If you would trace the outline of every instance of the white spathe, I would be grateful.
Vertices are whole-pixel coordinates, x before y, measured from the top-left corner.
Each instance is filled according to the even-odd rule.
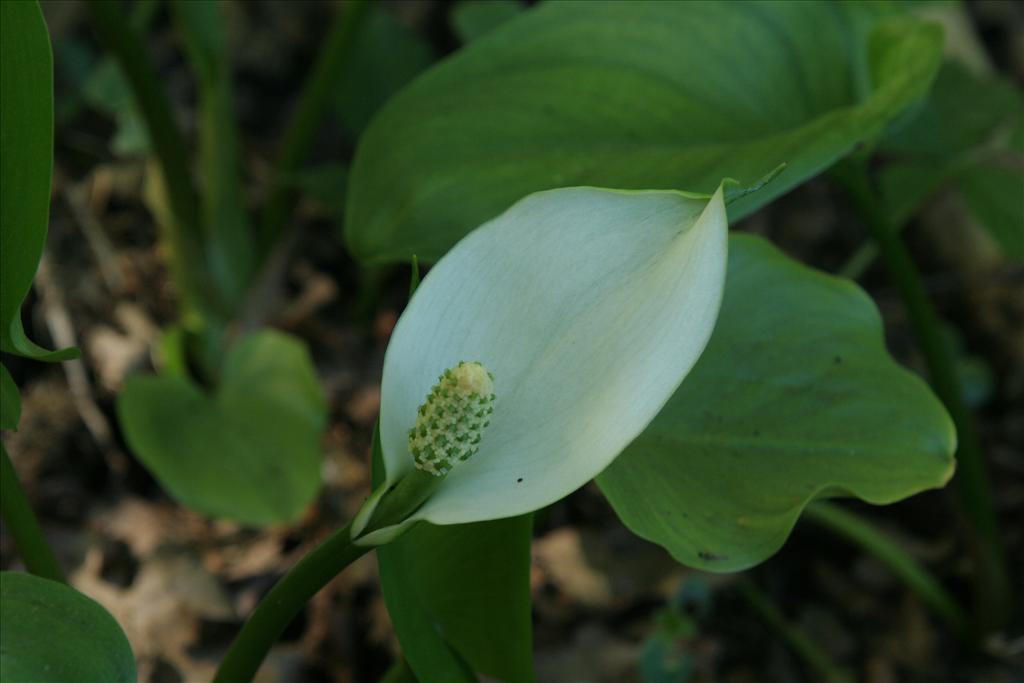
[[[381,446],[389,485],[414,468],[407,441],[420,404],[442,372],[464,360],[481,362],[494,375],[494,412],[477,454],[455,468],[412,518],[443,525],[508,517],[533,511],[562,498],[600,473],[654,418],[696,362],[712,333],[722,297],[727,256],[727,220],[721,187],[711,198],[671,191],[618,191],[589,188],[567,188],[532,194],[464,238],[429,272],[398,322],[385,357],[380,422]]]

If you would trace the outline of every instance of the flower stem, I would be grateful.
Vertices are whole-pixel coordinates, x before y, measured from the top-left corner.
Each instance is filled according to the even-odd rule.
[[[5,448],[0,442],[0,513],[11,532],[23,561],[29,572],[40,577],[60,582],[65,582],[64,574],[51,549],[47,543],[37,519],[32,510]]]
[[[215,676],[214,683],[241,683],[252,679],[270,648],[306,603],[322,588],[346,567],[373,548],[355,545],[351,539],[351,525],[346,525],[303,558],[277,583],[258,605],[230,647]]]
[[[956,427],[958,436],[957,471],[954,482],[964,513],[974,532],[973,542],[978,571],[975,588],[978,617],[983,629],[993,629],[1005,624],[1012,604],[1011,587],[997,515],[991,491],[991,485],[979,437],[971,414],[963,398],[960,383],[955,371],[954,356],[941,332],[937,317],[926,294],[921,278],[909,253],[882,207],[881,201],[869,183],[865,161],[858,159],[845,162],[834,168],[836,178],[847,192],[856,210],[876,241],[882,258],[903,299],[916,337],[923,354],[932,385],[949,412]]]
[[[852,542],[883,563],[915,593],[919,599],[966,641],[974,643],[974,636],[969,620],[956,601],[930,573],[897,544],[875,529],[872,525],[851,512],[831,503],[819,502],[808,507],[804,513],[807,518]]]
[[[304,85],[297,106],[286,131],[271,182],[271,194],[263,211],[258,237],[261,253],[266,254],[278,239],[286,221],[293,199],[289,178],[309,151],[320,123],[328,108],[342,68],[352,49],[352,45],[370,4],[367,0],[354,0],[339,12],[322,47],[311,74]]]

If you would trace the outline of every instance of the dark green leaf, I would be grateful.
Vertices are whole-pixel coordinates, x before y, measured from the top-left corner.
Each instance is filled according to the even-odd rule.
[[[463,43],[469,43],[518,15],[527,8],[517,0],[464,0],[453,6],[449,14],[449,21],[454,32]]]
[[[871,300],[853,282],[829,276],[793,262],[760,238],[735,234],[730,241],[730,260],[723,305],[715,332],[696,366],[648,429],[597,480],[624,523],[639,535],[662,545],[685,565],[719,571],[739,570],[763,561],[781,547],[804,507],[815,498],[848,495],[876,504],[889,504],[925,489],[943,486],[953,473],[956,438],[951,420],[924,382],[895,363],[886,352],[881,321]]]
[[[879,173],[880,188],[894,223],[901,227],[914,216],[923,203],[945,185],[958,188],[975,214],[1010,257],[1024,260],[1024,156],[1024,150],[1018,149],[1020,131],[1024,130],[1024,96],[1016,86],[1004,80],[975,76],[959,63],[947,62],[941,69],[928,99],[887,136],[881,149],[891,160]]]
[[[987,142],[998,127],[1022,116],[1022,96],[1018,89],[1010,82],[996,78],[984,78],[974,75],[964,66],[956,62],[947,61],[943,63],[927,98],[909,112],[905,118],[893,126],[882,141],[881,150],[895,157],[946,161],[967,150]]]
[[[1011,258],[1024,261],[1024,172],[1019,168],[1005,167],[994,164],[978,164],[965,169],[957,177],[958,185],[972,211]],[[1024,158],[1017,161],[1024,164]]]
[[[326,419],[326,404],[307,350],[298,340],[279,332],[261,331],[244,338],[228,351],[218,391],[211,397],[183,376],[131,377],[118,397],[117,410],[128,443],[137,457],[178,501],[204,514],[256,525],[295,520],[309,504],[319,488],[321,459],[320,438]]]
[[[361,134],[379,108],[396,92],[432,63],[435,59],[433,50],[423,37],[400,24],[392,13],[375,2],[365,19],[353,44],[350,57],[345,63],[337,88],[336,107],[342,124],[353,138]]]
[[[1,572],[0,577],[0,659],[0,679],[6,683],[74,682],[79,683],[136,683],[136,669],[131,647],[117,623],[105,609],[90,598],[63,584],[34,576],[13,572]]]
[[[29,290],[41,256],[47,233],[53,148],[53,83],[52,58],[47,30],[37,3],[33,1],[0,3],[0,176],[0,350],[40,360],[62,360],[77,355],[77,350],[48,351],[31,342],[25,335],[20,316],[21,305]]]
[[[377,549],[383,594],[407,662],[421,681],[472,682],[478,680],[470,669],[504,682],[533,681],[529,578],[532,515],[527,515],[508,519],[460,525],[438,526],[420,523],[393,542]],[[382,462],[376,439],[373,460],[375,486],[383,480]]]
[[[388,103],[364,134],[353,165],[346,228],[351,251],[366,261],[406,260],[412,252],[425,261],[435,260],[462,236],[530,192],[561,186],[588,185],[622,188],[678,188],[711,193],[726,176],[748,185],[784,162],[789,165],[773,183],[729,206],[733,219],[743,216],[831,165],[860,143],[872,140],[884,126],[926,91],[940,62],[941,28],[900,18],[878,22],[882,4],[830,2],[550,2],[539,5],[481,37],[416,80]]]
[[[17,429],[21,411],[21,403],[18,388],[6,367],[0,364],[0,429]]]

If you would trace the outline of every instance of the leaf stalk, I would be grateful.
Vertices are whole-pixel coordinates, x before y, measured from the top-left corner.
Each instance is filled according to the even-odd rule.
[[[23,561],[29,572],[40,577],[63,583],[67,583],[64,574],[52,550],[46,541],[39,523],[30,506],[5,447],[0,442],[0,512],[14,539]]]
[[[989,476],[979,436],[972,415],[965,402],[956,372],[953,352],[941,332],[937,316],[928,298],[920,275],[907,249],[883,208],[883,203],[869,182],[866,160],[850,159],[834,168],[834,176],[846,192],[854,208],[877,244],[883,261],[903,300],[916,338],[923,355],[929,376],[936,393],[949,412],[958,432],[957,471],[953,481],[964,515],[972,530],[973,549],[978,569],[975,585],[975,598],[978,620],[982,630],[994,630],[1007,623],[1012,602],[1010,578]]]

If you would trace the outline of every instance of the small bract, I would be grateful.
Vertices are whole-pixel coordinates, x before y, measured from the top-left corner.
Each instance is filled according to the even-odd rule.
[[[530,195],[464,238],[429,272],[398,322],[385,357],[380,422],[381,446],[388,487],[411,471],[433,434],[421,418],[439,387],[444,388],[446,368],[477,379],[473,410],[490,418],[486,430],[469,435],[478,451],[463,461],[443,463],[452,470],[410,520],[455,524],[507,517],[533,511],[564,497],[600,473],[654,418],[699,358],[712,332],[722,296],[726,269],[727,223],[722,188],[711,197],[671,191],[622,191],[569,187]],[[384,542],[386,529],[358,542]],[[471,370],[459,370],[461,361],[473,361]],[[481,399],[493,378],[493,394]]]

